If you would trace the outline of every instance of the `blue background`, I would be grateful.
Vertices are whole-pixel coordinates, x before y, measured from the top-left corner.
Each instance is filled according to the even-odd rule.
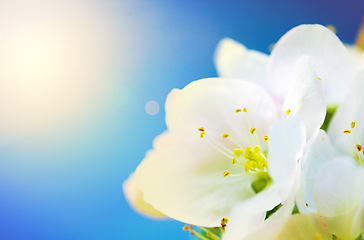
[[[148,0],[122,1],[103,0],[99,2],[115,12],[114,30],[118,31],[119,24],[129,29],[132,34],[123,36],[127,38],[136,37],[142,41],[129,42],[127,48],[138,53],[137,58],[132,65],[120,72],[114,83],[121,90],[102,97],[109,99],[107,106],[96,106],[102,109],[100,116],[84,131],[74,131],[65,136],[53,135],[46,136],[48,143],[37,149],[31,144],[25,144],[22,138],[0,147],[0,239],[188,239],[190,235],[182,230],[183,224],[175,221],[154,221],[140,216],[129,207],[123,195],[122,184],[135,169],[144,156],[146,151],[151,148],[153,138],[165,130],[163,103],[169,91],[174,88],[182,88],[192,81],[202,78],[216,76],[212,58],[217,42],[224,37],[230,37],[242,43],[249,48],[269,53],[269,45],[277,41],[286,31],[299,24],[308,23],[333,24],[337,29],[337,33],[343,42],[353,43],[364,14],[364,1],[360,0],[341,1],[283,0],[210,1],[196,0],[174,1]],[[157,115],[151,116],[145,112],[145,105],[150,99],[160,103],[161,109]],[[30,140],[38,138],[37,133],[30,133],[24,138]]]

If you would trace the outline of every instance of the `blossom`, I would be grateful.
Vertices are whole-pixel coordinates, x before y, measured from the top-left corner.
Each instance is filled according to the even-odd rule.
[[[343,44],[332,31],[322,25],[301,25],[294,28],[281,37],[274,47],[270,56],[258,52],[253,50],[248,50],[245,46],[230,39],[223,39],[219,44],[215,53],[215,66],[220,77],[235,77],[254,82],[263,86],[278,100],[282,101],[289,90],[294,78],[294,67],[298,60],[303,56],[309,56],[317,65],[317,75],[322,79],[325,93],[326,101],[329,105],[337,105],[342,101],[353,78],[357,69],[353,58],[348,52]]]
[[[325,104],[314,64],[309,64],[309,59],[302,57],[295,68],[296,88],[292,87],[283,104],[278,107],[269,94],[262,88],[255,84],[239,79],[230,79],[220,78],[199,80],[191,83],[181,90],[175,89],[169,95],[166,102],[166,121],[168,130],[154,140],[153,149],[138,167],[135,173],[137,185],[143,193],[145,201],[164,214],[180,221],[206,227],[220,226],[222,218],[229,218],[237,205],[259,206],[252,216],[258,215],[285,201],[289,196],[297,166],[297,161],[301,156],[306,138],[310,138],[321,125],[325,114]],[[293,115],[302,116],[302,121]],[[303,99],[310,104],[305,104]]]

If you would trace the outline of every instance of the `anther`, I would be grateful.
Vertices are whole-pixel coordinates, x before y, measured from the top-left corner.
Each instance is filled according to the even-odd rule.
[[[230,172],[228,171],[224,171],[223,176],[224,177],[226,177],[230,175]]]
[[[362,147],[362,145],[358,144],[357,145],[356,143],[356,148],[359,153],[363,148]]]
[[[233,165],[237,163],[237,162],[236,158],[232,158],[232,163]]]
[[[286,110],[286,115],[288,116],[291,112],[291,110],[289,109]]]
[[[242,111],[241,109],[236,109],[236,113],[238,113]]]
[[[226,227],[228,222],[229,222],[229,219],[225,217],[224,216],[221,220],[221,225],[222,227]]]
[[[222,135],[222,139],[223,137],[224,139],[229,137],[229,134],[226,133]]]
[[[204,131],[204,127],[202,127],[198,128],[199,131],[203,132]]]
[[[234,151],[233,151],[235,156],[238,157],[239,157],[243,154],[243,150],[241,149],[236,149],[238,148],[234,149]]]
[[[270,138],[266,135],[264,135],[263,138],[264,141],[268,141],[269,139]]]
[[[183,228],[184,231],[186,231],[190,230],[190,227],[187,225],[186,224]]]
[[[205,132],[203,130],[200,134],[200,138],[203,138],[205,134]]]
[[[357,122],[351,122],[351,124],[350,125],[352,129],[355,127],[356,123]]]
[[[318,79],[319,80],[321,81],[322,80],[319,76]]]
[[[243,111],[243,112],[247,112],[247,110],[244,106]]]
[[[309,207],[308,203],[304,204],[307,206],[305,207]]]
[[[350,134],[351,132],[352,131],[347,129],[342,132],[345,134]]]
[[[253,134],[256,132],[256,128],[254,127],[253,126],[250,130],[250,133]]]

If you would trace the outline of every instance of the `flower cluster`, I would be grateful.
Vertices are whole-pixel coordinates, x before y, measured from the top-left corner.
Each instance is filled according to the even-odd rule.
[[[300,25],[287,32],[275,45],[270,55],[251,50],[231,39],[223,39],[216,48],[215,63],[219,77],[194,81],[181,90],[175,89],[169,94],[165,105],[167,130],[154,140],[153,150],[149,151],[134,173],[124,184],[124,192],[130,204],[140,212],[153,217],[172,218],[188,224],[184,228],[201,239],[222,240],[271,239],[335,239],[352,240],[361,239],[364,228],[364,114],[360,111],[364,110],[364,53],[352,54],[331,30],[321,25]],[[330,122],[328,117],[332,114],[336,110]]]

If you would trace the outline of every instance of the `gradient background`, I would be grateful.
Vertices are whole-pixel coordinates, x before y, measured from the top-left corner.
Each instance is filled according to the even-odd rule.
[[[291,28],[302,23],[333,24],[337,29],[337,34],[344,42],[353,43],[364,13],[364,0],[358,0],[303,0],[299,1],[289,0],[206,1],[200,0],[170,1],[153,0],[46,1],[0,0],[0,240],[9,239],[188,239],[189,235],[181,229],[184,224],[173,221],[153,221],[140,216],[128,207],[122,192],[122,183],[134,170],[152,144],[153,138],[165,130],[163,103],[171,88],[181,88],[193,80],[216,76],[212,60],[215,46],[222,37],[230,37],[243,43],[248,47],[268,53],[268,46]],[[152,117],[145,112],[145,104],[152,99],[161,104],[160,112]]]

